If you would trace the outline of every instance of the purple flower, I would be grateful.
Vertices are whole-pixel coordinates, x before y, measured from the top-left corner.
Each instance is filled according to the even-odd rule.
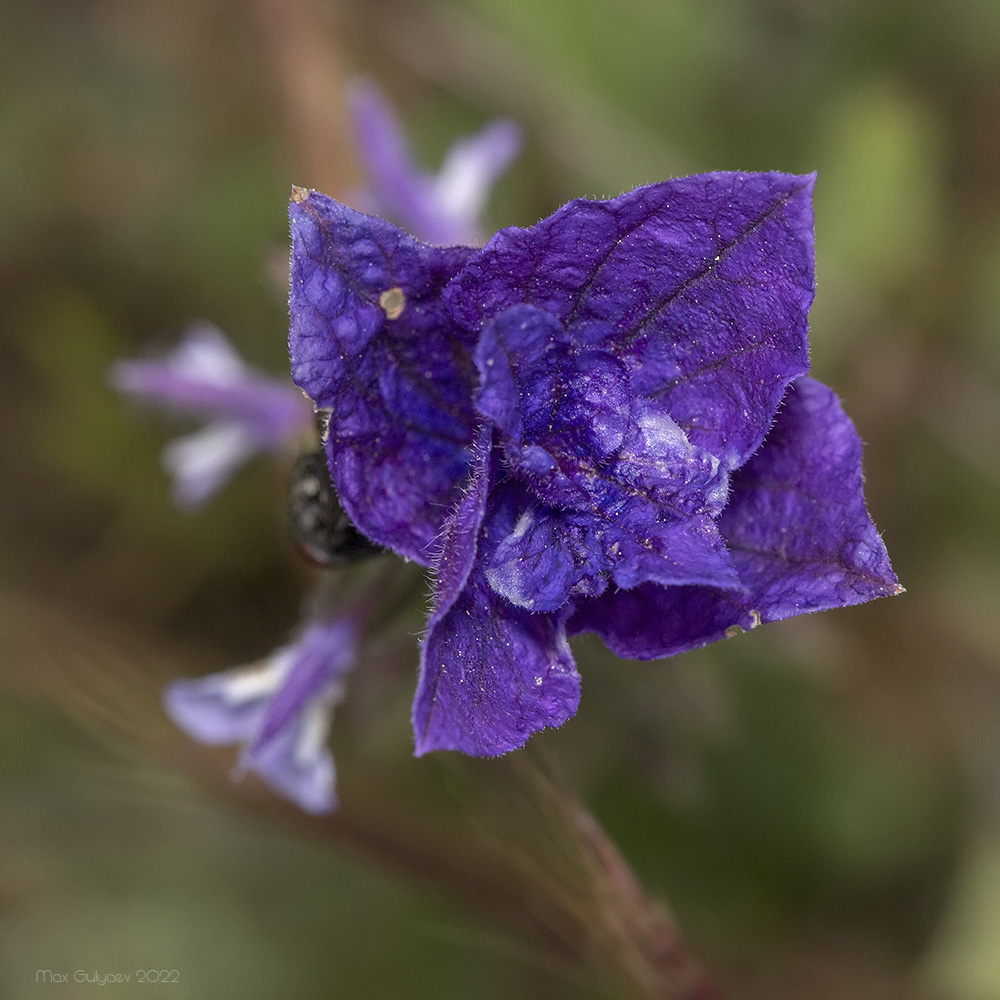
[[[359,529],[375,541],[435,569],[435,591],[413,714],[417,753],[446,747],[486,756],[520,747],[535,730],[564,723],[577,709],[580,684],[566,635],[595,630],[622,657],[658,658],[687,650],[769,621],[899,592],[896,578],[863,501],[859,438],[832,391],[807,376],[807,313],[814,295],[811,177],[718,172],[651,185],[606,201],[575,200],[530,229],[502,229],[482,249],[424,246],[384,220],[359,214],[315,192],[296,189],[290,209],[293,242],[290,345],[294,380],[331,418],[326,450],[340,501]]]
[[[245,461],[259,451],[281,452],[312,426],[312,416],[300,393],[283,380],[268,378],[248,368],[218,328],[206,323],[191,326],[173,353],[160,360],[119,361],[111,371],[111,382],[120,392],[210,421],[204,429],[171,442],[163,452],[163,464],[173,477],[173,494],[178,506],[195,507],[209,499]]]
[[[372,84],[358,83],[349,95],[359,149],[369,178],[369,191],[363,199],[366,208],[379,215],[394,219],[416,237],[432,244],[479,244],[483,242],[479,221],[491,187],[519,152],[522,132],[514,121],[495,120],[476,135],[458,140],[451,146],[438,175],[430,175],[417,168],[411,158],[407,141],[392,110]]]
[[[349,621],[339,620],[329,623],[311,623],[294,644],[277,649],[266,661],[193,680],[176,680],[166,687],[164,704],[172,720],[196,740],[210,745],[243,744],[238,771],[253,771],[273,789],[313,814],[332,811],[335,805],[335,769],[327,741],[333,707],[341,700],[345,673],[354,665],[357,631]]]

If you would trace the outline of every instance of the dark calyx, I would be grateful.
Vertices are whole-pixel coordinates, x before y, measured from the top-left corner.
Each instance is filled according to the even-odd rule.
[[[290,535],[304,557],[316,565],[331,569],[339,569],[385,551],[359,532],[341,506],[331,480],[325,454],[322,449],[299,456],[293,468],[290,483],[288,517]]]

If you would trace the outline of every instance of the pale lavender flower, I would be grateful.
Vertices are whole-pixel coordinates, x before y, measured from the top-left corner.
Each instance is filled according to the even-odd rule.
[[[440,171],[435,175],[424,172],[414,164],[406,138],[393,111],[375,87],[368,83],[357,83],[349,97],[359,149],[370,182],[363,206],[374,213],[395,220],[413,235],[427,243],[442,245],[466,244],[477,245],[483,242],[479,221],[491,188],[520,150],[521,130],[517,123],[509,120],[495,120],[477,134],[457,140],[448,150]]]
[[[173,478],[173,497],[180,507],[196,507],[210,498],[242,464],[259,451],[282,452],[312,425],[311,408],[300,392],[283,380],[270,378],[248,367],[222,333],[213,324],[201,323],[190,327],[174,351],[162,359],[121,361],[113,366],[110,377],[114,387],[137,398],[209,421],[206,428],[172,442],[164,449],[163,464]]]
[[[310,624],[293,644],[276,649],[265,661],[194,680],[180,679],[166,686],[164,704],[172,720],[193,738],[208,745],[241,744],[243,748],[236,776],[251,770],[276,791],[310,813],[332,812],[336,804],[334,760],[327,744],[333,709],[343,696],[343,678],[355,663],[357,636],[355,624],[345,618],[331,622]]]

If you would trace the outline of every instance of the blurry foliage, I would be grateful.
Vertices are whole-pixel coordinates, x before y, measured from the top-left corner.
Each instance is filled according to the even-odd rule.
[[[998,590],[1000,450],[1000,7],[990,0],[834,4],[825,0],[627,0],[474,0],[413,4],[344,2],[321,7],[349,65],[384,82],[430,166],[453,137],[502,112],[528,124],[528,148],[493,200],[493,222],[529,224],[575,194],[607,195],[678,172],[730,168],[817,171],[818,300],[813,316],[814,371],[840,391],[866,442],[869,500],[908,596],[780,625],[665,664],[617,663],[589,641],[578,644],[585,698],[577,720],[538,741],[558,762],[652,890],[662,893],[733,997],[933,997],[984,1000],[1000,995],[1000,920],[995,909],[1000,801]],[[251,361],[278,373],[284,367],[284,201],[298,170],[265,40],[246,4],[45,2],[0,10],[0,404],[3,408],[0,568],[7,585],[128,628],[151,644],[190,652],[191,673],[262,656],[293,627],[305,577],[283,544],[283,468],[248,468],[202,513],[173,510],[157,452],[179,427],[126,405],[106,387],[110,361],[169,346],[193,318],[218,322]],[[29,695],[36,662],[3,662],[10,693],[0,708],[3,862],[0,866],[0,993],[36,997],[35,968],[179,968],[175,997],[418,997],[583,996],[580,988],[444,898],[210,802],[153,760],[106,750]],[[370,794],[370,768],[387,768],[378,792],[432,818],[450,787],[441,761],[403,762],[416,645],[408,635],[356,686],[335,734],[345,802]],[[114,987],[87,986],[73,996],[107,996]]]

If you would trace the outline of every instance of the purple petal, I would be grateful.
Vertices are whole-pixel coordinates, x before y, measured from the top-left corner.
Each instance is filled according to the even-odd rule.
[[[449,583],[436,604],[422,648],[421,673],[412,714],[418,755],[437,749],[457,749],[476,756],[498,755],[523,745],[533,732],[548,726],[559,726],[575,713],[579,699],[579,678],[565,636],[565,611],[555,614],[532,614],[513,607],[491,589],[478,569],[473,568],[460,592],[454,588],[464,574],[446,569]],[[441,554],[444,565],[470,566],[475,555],[469,540],[484,500],[485,463],[481,461],[464,514],[458,514],[465,530],[454,531],[449,549]],[[478,541],[481,555],[488,559],[499,538],[508,534],[517,512],[505,488],[493,490],[490,511]]]
[[[238,668],[196,679],[181,679],[171,682],[164,691],[164,703],[167,713],[176,724],[193,738],[208,745],[221,745],[252,740],[258,730],[269,698],[277,688],[290,659],[290,651],[285,648],[264,664]]]
[[[504,229],[468,262],[444,294],[453,316],[469,329],[482,329],[488,320],[514,305],[529,302],[559,319],[577,346],[606,349],[628,366],[637,395],[659,397],[693,442],[706,448],[732,468],[740,465],[763,441],[788,382],[808,369],[806,316],[814,291],[811,193],[813,178],[776,174],[718,173],[679,179],[641,188],[608,201],[575,200],[530,229]]]
[[[475,576],[446,614],[430,630],[423,646],[423,670],[414,710],[417,756],[438,749],[456,749],[475,756],[496,756],[522,746],[535,731],[561,725],[576,712],[579,700],[579,678],[565,634],[565,612],[535,615],[513,607],[486,585],[480,576]]]
[[[257,449],[284,450],[289,441],[311,426],[309,408],[297,390],[284,379],[269,378],[249,368],[221,332],[211,324],[203,323],[190,328],[174,352],[161,359],[119,362],[112,367],[110,378],[115,388],[143,400],[206,419],[242,427]]]
[[[705,644],[733,633],[797,614],[859,603],[901,592],[883,544],[867,512],[863,499],[860,440],[832,391],[808,377],[795,382],[762,449],[732,477],[732,496],[719,524],[746,592],[725,591],[704,587],[660,587],[649,584],[627,591],[611,591],[579,604],[569,624],[570,634],[596,630],[616,654],[644,659],[666,656]]]
[[[603,351],[573,349],[561,324],[552,315],[531,306],[514,306],[487,322],[474,355],[482,378],[476,407],[498,424],[511,467],[542,503],[526,498],[511,533],[501,541],[485,573],[491,586],[515,605],[536,612],[556,611],[573,595],[597,596],[612,579],[619,587],[632,587],[650,579],[665,584],[703,584],[739,586],[736,572],[710,515],[718,516],[727,495],[727,477],[715,456],[691,443],[658,403],[640,398],[633,407],[629,374],[620,361]]]
[[[714,455],[692,444],[659,403],[643,399],[633,400],[628,372],[619,361],[604,351],[570,349],[563,326],[550,314],[530,306],[517,306],[503,312],[485,326],[474,356],[481,375],[476,408],[495,422],[504,436],[508,459],[545,503],[589,509],[601,506],[608,517],[620,518],[626,500],[621,493],[645,497],[674,514],[719,513],[727,493],[727,478]]]
[[[207,501],[257,450],[282,451],[313,424],[309,407],[299,391],[287,381],[267,378],[247,367],[222,333],[211,324],[199,324],[189,329],[176,349],[164,359],[118,362],[109,373],[112,384],[119,390],[139,399],[212,421],[200,432],[173,441],[163,452],[163,464],[173,476],[173,495],[178,506],[195,507]]]
[[[159,403],[202,415],[215,416],[219,400],[219,391],[231,386],[240,386],[249,373],[245,363],[219,329],[208,323],[198,323],[189,328],[173,352],[162,359],[119,361],[111,368],[111,380],[116,389]]]
[[[248,752],[254,754],[302,713],[309,702],[321,696],[340,681],[353,665],[356,653],[357,627],[351,620],[338,619],[331,622],[312,623],[292,646],[293,658],[280,686],[268,702],[260,727]]]
[[[246,748],[240,760],[240,767],[254,772],[277,792],[309,813],[326,813],[335,809],[335,767],[332,754],[326,744],[333,705],[331,696],[315,698],[292,720],[266,743]]]
[[[168,685],[163,698],[169,716],[192,737],[209,745],[243,743],[240,768],[254,771],[274,789],[310,812],[327,812],[334,807],[334,762],[326,744],[332,710],[341,693],[343,676],[354,664],[357,628],[352,621],[341,619],[309,625],[294,644],[276,650],[264,664],[235,669],[197,680],[179,680]]]
[[[654,508],[635,501],[615,521],[600,513],[588,515],[529,505],[510,532],[500,543],[486,567],[486,578],[493,589],[511,603],[534,612],[555,611],[577,596],[597,596],[611,583],[621,588],[630,588],[651,580],[666,585],[693,584],[740,588],[739,578],[714,522],[706,516],[694,516],[672,521],[658,520]]]
[[[674,521],[653,519],[640,507],[633,507],[620,525],[611,524],[603,543],[615,550],[612,574],[617,588],[628,589],[649,581],[668,586],[687,584],[701,584],[732,589],[741,587],[741,581],[714,522],[706,515],[695,515]]]
[[[640,659],[652,659],[671,656],[755,627],[760,621],[744,608],[739,592],[696,586],[665,587],[652,583],[646,583],[630,590],[610,590],[594,599],[581,602],[568,622],[570,635],[588,631],[597,632],[611,651],[619,656]]]
[[[358,148],[369,180],[372,210],[397,221],[419,238],[435,244],[438,227],[432,199],[433,183],[430,177],[418,169],[412,160],[407,140],[393,110],[374,86],[366,82],[358,82],[348,94]]]
[[[451,221],[451,239],[440,241],[477,245],[482,242],[478,221],[485,207],[491,188],[521,150],[522,136],[520,126],[512,120],[497,120],[489,124],[474,136],[456,140],[450,147],[434,184],[434,192],[441,216]]]
[[[396,221],[420,240],[436,245],[481,244],[478,221],[493,183],[506,169],[520,148],[520,128],[510,120],[493,122],[476,135],[456,141],[449,150],[440,173],[434,176],[419,169],[413,162],[405,135],[392,109],[374,86],[368,83],[359,83],[351,90],[350,101],[359,149],[370,183],[368,199],[372,211]]]
[[[257,443],[244,424],[237,423],[212,423],[198,432],[173,440],[163,450],[162,463],[173,479],[172,493],[175,503],[182,508],[195,508],[208,501],[257,450]]]
[[[762,449],[732,479],[732,497],[720,521],[721,530],[762,621],[776,621],[800,613],[860,603],[901,591],[884,546],[864,503],[860,439],[832,390],[811,378],[802,378],[794,384]]]
[[[665,513],[680,516],[705,513],[717,517],[728,499],[729,479],[727,472],[710,452],[691,443],[684,431],[672,420],[661,405],[649,400],[639,399],[634,402],[632,421],[622,448],[607,469],[606,477],[620,484],[623,490],[645,497]]]
[[[608,569],[602,546],[590,546],[589,518],[583,525],[574,524],[569,514],[542,507],[529,499],[513,528],[499,543],[485,570],[486,579],[494,591],[516,606],[534,612],[554,612],[566,604],[573,589],[586,579],[602,581],[591,584],[593,594],[603,590],[602,573]]]
[[[436,622],[447,612],[466,584],[476,556],[479,532],[485,512],[490,478],[493,427],[488,421],[479,427],[474,448],[469,480],[456,507],[444,523],[439,541],[439,548],[434,564],[435,586],[430,624]]]
[[[440,291],[472,251],[465,248],[433,248],[420,244],[387,222],[355,212],[322,195],[298,191],[290,206],[293,243],[290,347],[294,380],[320,408],[330,409],[327,449],[338,497],[355,525],[371,539],[423,564],[429,563],[431,548],[465,478],[476,417],[470,401],[477,374],[471,359],[472,336],[454,326],[440,304]]]
[[[521,472],[538,478],[543,497],[550,503],[586,502],[587,491],[573,481],[592,478],[595,465],[620,447],[629,424],[632,403],[628,372],[619,361],[603,351],[576,352],[570,349],[566,332],[555,317],[531,306],[523,305],[510,308],[486,324],[474,354],[480,374],[480,388],[476,398],[477,409],[495,422],[504,435],[509,458]]]

